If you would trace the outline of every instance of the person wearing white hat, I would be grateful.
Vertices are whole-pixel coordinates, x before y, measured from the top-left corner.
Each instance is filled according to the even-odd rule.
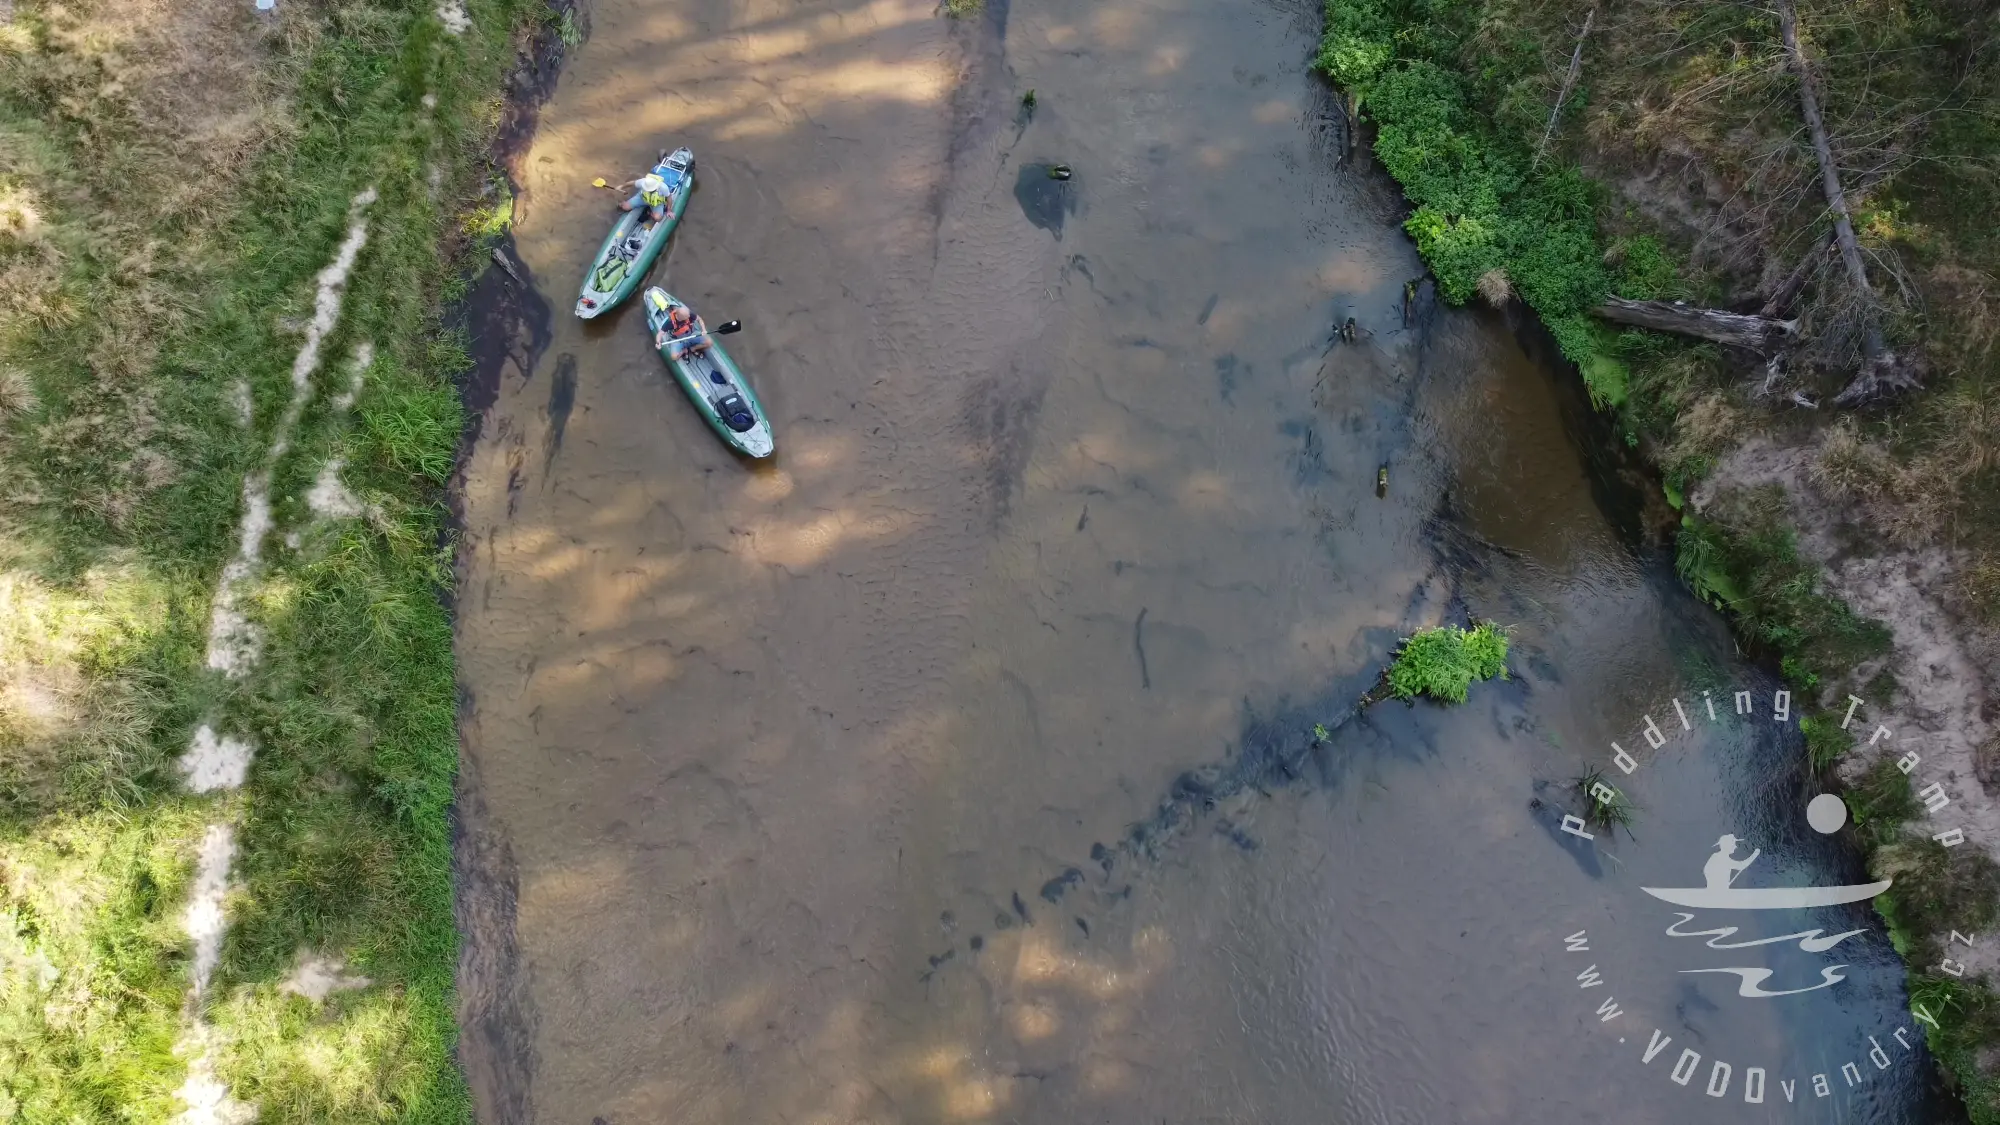
[[[635,193],[621,205],[621,210],[630,211],[642,205],[646,207],[650,219],[656,223],[663,221],[674,194],[678,189],[678,182],[671,184],[656,171],[651,171],[633,181],[620,186],[621,190],[627,187],[635,189]]]

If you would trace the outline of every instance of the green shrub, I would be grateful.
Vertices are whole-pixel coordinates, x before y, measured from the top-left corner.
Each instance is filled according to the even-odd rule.
[[[1632,300],[1661,299],[1673,292],[1678,279],[1677,268],[1657,239],[1648,234],[1616,240],[1610,248],[1610,256],[1618,262],[1613,288],[1617,295]]]
[[[1407,700],[1424,694],[1448,703],[1464,703],[1471,682],[1506,677],[1505,664],[1509,644],[1503,629],[1491,623],[1480,623],[1470,630],[1451,625],[1422,630],[1405,640],[1386,675],[1387,682],[1394,696]]]
[[[1378,3],[1332,0],[1327,7],[1328,28],[1315,65],[1366,103],[1377,126],[1375,153],[1417,209],[1404,224],[1449,302],[1461,305],[1475,295],[1479,278],[1494,268],[1504,269],[1515,291],[1542,316],[1566,357],[1582,365],[1594,355],[1592,327],[1586,313],[1611,290],[1595,228],[1596,188],[1571,165],[1550,161],[1531,171],[1532,153],[1516,135],[1496,128],[1474,109],[1464,78],[1423,54],[1448,45],[1449,35],[1433,27],[1431,35],[1391,33],[1390,12]]]

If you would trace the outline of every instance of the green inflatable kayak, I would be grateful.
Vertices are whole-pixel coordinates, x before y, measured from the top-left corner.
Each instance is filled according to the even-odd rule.
[[[693,152],[684,146],[671,153],[651,170],[669,185],[669,203],[665,217],[658,224],[646,221],[646,210],[642,205],[622,214],[607,237],[586,274],[575,310],[577,317],[590,320],[616,306],[639,288],[685,211],[693,186]]]
[[[737,322],[729,322],[712,335],[698,316],[682,302],[658,287],[649,287],[644,294],[647,328],[660,354],[712,430],[737,452],[759,459],[771,456],[775,447],[768,417],[752,388],[714,336],[735,330]],[[684,309],[693,326],[681,336],[664,336],[674,309]],[[706,349],[679,357],[676,352],[705,341]]]

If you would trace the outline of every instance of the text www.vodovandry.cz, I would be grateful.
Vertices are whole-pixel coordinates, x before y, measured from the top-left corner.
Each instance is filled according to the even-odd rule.
[[[1708,888],[1692,892],[1713,901],[1770,897],[1773,905],[1797,902],[1797,891],[1730,889],[1728,885],[1753,859],[1732,863],[1734,838],[1725,836],[1718,846],[1731,848]],[[1899,1050],[1894,1057],[1875,1036],[1869,1036],[1865,1070],[1859,1060],[1842,1063],[1837,1072],[1846,1087],[1858,1086],[1914,1049],[1908,1025],[1890,1034]],[[1734,1087],[1735,1064],[1712,1058],[1703,1090],[1709,1097],[1726,1098]],[[1689,1087],[1702,1067],[1702,1053],[1684,1046],[1667,1075],[1676,1084]],[[1742,1097],[1747,1103],[1762,1104],[1767,1096],[1768,1072],[1764,1067],[1743,1068]],[[1928,815],[1935,815],[1952,803],[1941,781],[1932,783],[1918,791]],[[1654,1027],[1640,1061],[1648,1065],[1668,1050],[1673,1038]],[[1779,689],[1772,695],[1771,720],[1783,724],[1792,722],[1791,692]],[[1643,716],[1643,736],[1652,749],[1661,749],[1670,737],[1650,714]],[[1632,776],[1641,764],[1617,742],[1612,742],[1612,762],[1623,775]],[[1627,1015],[1613,996],[1606,995],[1595,1011],[1600,1023],[1610,1023]],[[1813,1073],[1807,1083],[1813,1097],[1830,1097],[1835,1087],[1830,1072]],[[1560,830],[1584,840],[1595,840],[1583,817],[1565,815]],[[1734,717],[1755,717],[1755,696],[1748,690],[1734,692]],[[1932,833],[1932,839],[1948,849],[1964,843],[1967,836],[1956,826]],[[1581,930],[1564,938],[1567,953],[1591,953],[1589,931]],[[1588,990],[1607,986],[1594,962],[1577,977],[1579,989]],[[1593,781],[1588,798],[1601,803],[1615,802],[1620,794],[1602,781]],[[1903,775],[1913,776],[1922,760],[1916,751],[1907,751],[1895,760]],[[1788,1103],[1803,1096],[1798,1079],[1780,1079],[1777,1085]],[[1695,727],[1682,701],[1675,697],[1671,705],[1683,733]],[[1700,706],[1709,723],[1721,722],[1712,693],[1704,692]],[[1936,1029],[1938,1020],[1922,1004],[1911,1004],[1912,1017]],[[1851,695],[1840,727],[1849,729],[1863,700]],[[1946,956],[1937,971],[1962,978],[1966,966]],[[1878,724],[1867,745],[1871,748],[1895,736],[1887,727]],[[1833,831],[1846,817],[1835,798],[1822,797],[1836,802],[1836,818],[1830,827],[1813,824],[1818,831]],[[1687,970],[1737,972],[1752,981],[1769,975],[1768,970]],[[1739,996],[1771,997],[1793,994],[1756,991],[1747,982]],[[1972,946],[1976,938],[1953,930],[1948,942]],[[1885,882],[1865,888],[1826,888],[1834,892],[1856,890],[1877,893],[1889,885]],[[1680,902],[1679,894],[1646,888],[1654,897]],[[1825,971],[1826,985],[1840,981],[1838,968]],[[1801,944],[1808,949],[1829,947],[1840,940],[1836,938],[1815,945]],[[1731,930],[1702,932],[1727,935]],[[1837,901],[1855,901],[1853,895]]]

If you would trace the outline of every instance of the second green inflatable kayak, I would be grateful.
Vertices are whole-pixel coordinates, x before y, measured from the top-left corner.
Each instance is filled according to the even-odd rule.
[[[767,458],[774,452],[774,441],[767,415],[747,380],[698,316],[683,303],[657,286],[645,290],[644,302],[649,335],[675,377],[713,431],[732,448],[752,458]],[[684,310],[692,327],[679,336],[666,335],[675,309]],[[704,350],[687,352],[688,344],[707,343]]]

